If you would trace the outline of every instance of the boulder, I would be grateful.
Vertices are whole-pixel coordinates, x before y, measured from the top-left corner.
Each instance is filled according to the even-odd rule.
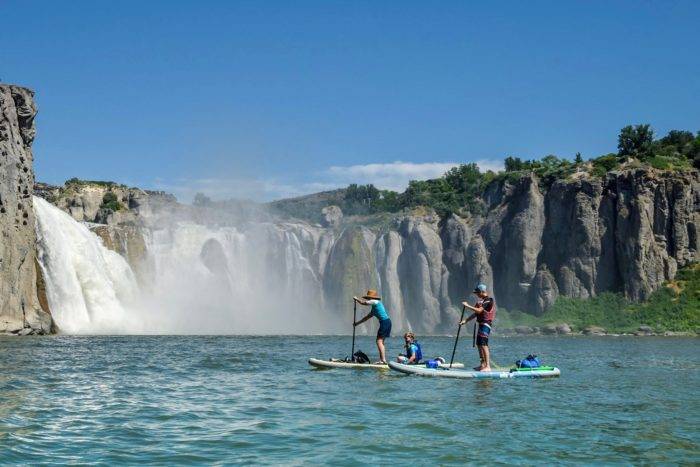
[[[583,334],[588,335],[606,335],[607,333],[605,329],[601,327],[597,326],[589,326],[583,329]]]
[[[533,328],[528,326],[516,326],[514,329],[515,333],[517,334],[526,335],[533,334],[537,331]]]
[[[545,334],[550,335],[557,334],[557,325],[553,324],[548,324],[542,327],[542,333]]]
[[[558,334],[562,334],[567,335],[572,333],[572,329],[571,328],[568,324],[564,323],[556,325],[556,330]]]

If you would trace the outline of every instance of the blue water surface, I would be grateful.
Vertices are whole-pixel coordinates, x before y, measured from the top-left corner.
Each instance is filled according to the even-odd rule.
[[[203,337],[181,336],[99,337],[0,337],[0,464],[75,463],[129,464],[290,464],[329,463],[343,465],[403,462],[415,464],[514,463],[698,463],[700,430],[700,341],[692,338],[574,337],[493,338],[492,351],[495,361],[504,366],[530,353],[537,353],[546,364],[554,364],[563,370],[561,378],[544,380],[456,380],[423,378],[371,370],[315,370],[307,365],[308,357],[343,357],[350,353],[350,337]],[[450,355],[453,340],[445,336],[420,339],[426,355]],[[476,354],[468,338],[459,347],[458,360],[476,365]],[[373,339],[362,336],[356,345],[376,359]],[[399,353],[400,340],[393,337],[388,344],[392,355]]]

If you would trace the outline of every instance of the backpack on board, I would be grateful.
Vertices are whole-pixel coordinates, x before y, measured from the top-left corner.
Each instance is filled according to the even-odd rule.
[[[528,355],[527,357],[521,360],[516,361],[516,368],[537,368],[541,366],[540,360],[536,356],[532,355]]]
[[[356,363],[360,363],[365,364],[370,363],[370,359],[369,358],[365,353],[360,350],[359,350],[353,354],[353,361]]]

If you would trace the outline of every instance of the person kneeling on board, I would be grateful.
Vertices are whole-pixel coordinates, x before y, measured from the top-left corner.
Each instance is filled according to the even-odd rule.
[[[415,340],[415,336],[413,332],[408,332],[404,335],[406,354],[402,354],[397,357],[397,362],[405,364],[419,364],[423,357],[422,354],[422,350],[420,344]]]
[[[477,371],[491,371],[490,364],[490,354],[488,344],[492,323],[495,317],[496,308],[494,299],[488,295],[486,285],[480,283],[472,292],[479,298],[473,307],[465,301],[461,303],[463,306],[473,311],[473,314],[459,323],[463,325],[472,319],[476,318],[478,329],[476,339],[476,343],[480,358],[480,366],[473,368]]]
[[[359,325],[373,317],[377,318],[379,322],[379,328],[377,333],[376,344],[378,349],[380,361],[376,363],[387,364],[384,341],[390,336],[392,324],[388,314],[383,305],[381,298],[375,290],[368,290],[365,296],[361,298],[353,297],[354,301],[365,306],[371,306],[370,312],[364,317],[353,324],[355,327]]]

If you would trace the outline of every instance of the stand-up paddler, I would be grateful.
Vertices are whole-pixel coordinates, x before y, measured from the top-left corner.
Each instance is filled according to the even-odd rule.
[[[473,368],[477,371],[491,371],[490,364],[490,353],[488,343],[493,321],[495,317],[496,307],[494,299],[490,297],[487,291],[487,286],[483,284],[478,284],[473,292],[478,297],[474,307],[465,301],[461,303],[463,306],[473,311],[473,314],[459,323],[463,325],[472,319],[476,318],[478,328],[476,342],[480,358],[480,366]]]
[[[365,296],[361,298],[353,297],[354,301],[362,305],[371,306],[371,310],[366,316],[354,323],[354,326],[358,326],[372,317],[376,317],[379,322],[379,327],[376,339],[376,343],[379,353],[380,363],[387,364],[385,352],[384,340],[390,336],[392,324],[388,314],[383,305],[381,298],[375,290],[368,290]]]

